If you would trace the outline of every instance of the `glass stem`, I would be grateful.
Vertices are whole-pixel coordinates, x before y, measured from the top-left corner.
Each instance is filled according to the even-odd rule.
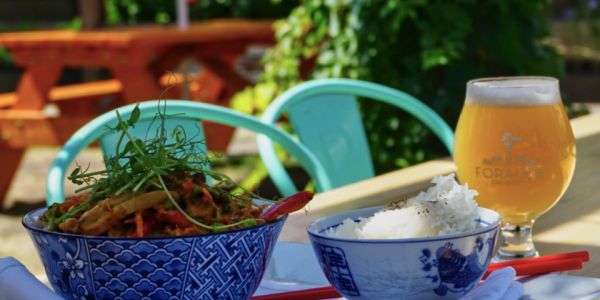
[[[532,238],[532,227],[534,222],[532,219],[531,221],[517,224],[507,224],[501,228],[502,243],[494,261],[503,261],[519,259],[521,258],[538,257],[539,255],[534,246]]]

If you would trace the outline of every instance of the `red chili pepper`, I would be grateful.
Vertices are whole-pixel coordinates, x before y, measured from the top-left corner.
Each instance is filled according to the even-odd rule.
[[[176,210],[171,210],[167,211],[160,211],[155,214],[156,221],[164,223],[171,223],[179,227],[180,228],[185,228],[191,226],[191,223],[180,211]]]
[[[191,180],[189,181],[185,181],[187,182],[182,183],[182,187],[184,191],[188,193],[192,193],[194,189],[194,186]]]
[[[263,219],[267,222],[276,220],[278,216],[294,212],[303,208],[307,203],[311,201],[314,195],[312,192],[306,191],[301,191],[268,207],[265,211],[264,210],[258,218]]]

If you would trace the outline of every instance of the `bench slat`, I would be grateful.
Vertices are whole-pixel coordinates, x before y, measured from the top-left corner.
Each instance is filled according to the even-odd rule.
[[[122,83],[117,79],[109,79],[111,80],[106,80],[84,83],[61,86],[53,87],[50,91],[48,97],[50,101],[60,101],[102,96],[113,95],[121,93],[123,89]],[[14,93],[4,93],[0,94],[0,108],[6,108],[14,105],[17,101],[17,94],[13,92]]]
[[[49,101],[59,101],[83,98],[110,95],[121,93],[123,89],[121,82],[117,79],[109,79],[111,80],[106,80],[84,83],[53,87],[49,93]]]

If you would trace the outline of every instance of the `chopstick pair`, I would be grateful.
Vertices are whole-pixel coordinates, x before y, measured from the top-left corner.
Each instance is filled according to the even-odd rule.
[[[540,257],[523,259],[498,263],[491,263],[483,278],[484,280],[492,272],[507,267],[513,267],[517,272],[516,276],[535,275],[570,270],[581,269],[583,262],[589,261],[589,253],[585,251],[551,255]],[[258,296],[252,297],[251,300],[318,300],[343,297],[331,286],[324,287],[287,292]]]
[[[583,262],[589,261],[589,253],[586,251],[578,251],[580,252],[575,252],[551,255],[541,257],[522,259],[511,261],[490,264],[482,279],[486,279],[489,274],[494,271],[506,267],[513,267],[516,271],[518,276],[535,275],[561,271],[566,271],[580,269],[583,267]]]

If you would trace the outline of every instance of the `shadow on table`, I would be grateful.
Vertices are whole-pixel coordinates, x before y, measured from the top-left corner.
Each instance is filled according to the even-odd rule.
[[[18,202],[10,208],[5,210],[0,211],[0,214],[12,216],[23,216],[28,213],[34,210],[41,208],[46,207],[46,205],[45,201],[40,201],[36,203],[24,203]]]

